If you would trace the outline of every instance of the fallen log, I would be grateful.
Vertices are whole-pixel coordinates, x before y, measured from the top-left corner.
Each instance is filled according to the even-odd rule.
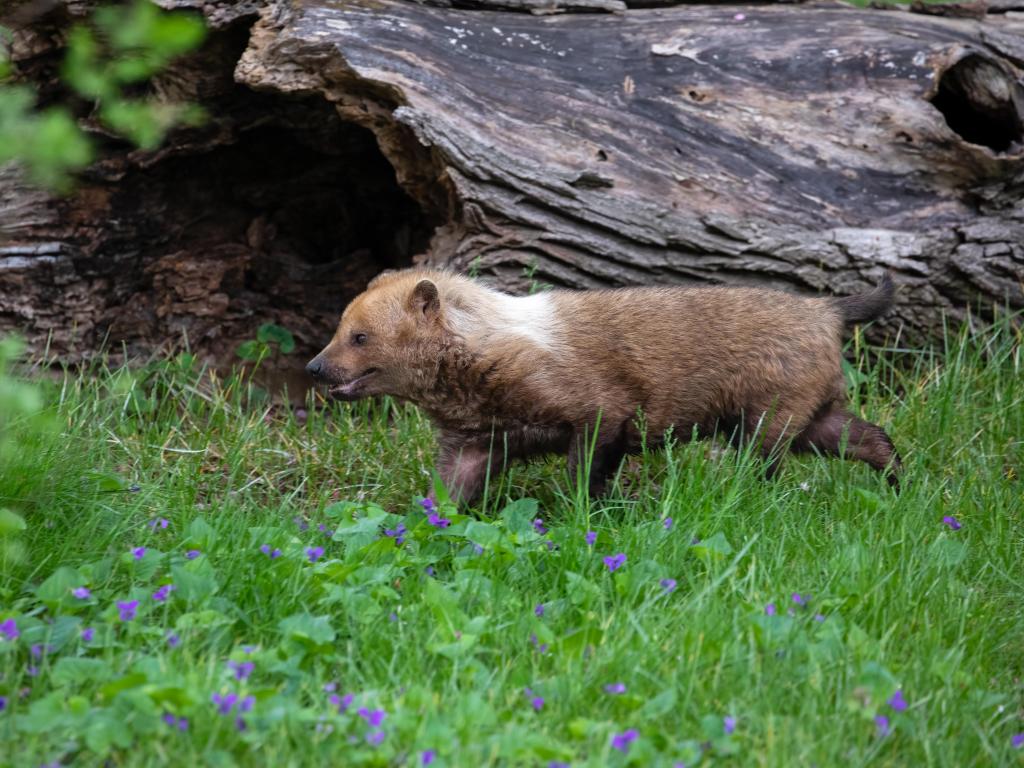
[[[0,246],[0,329],[22,324],[38,343],[72,300],[92,336],[134,339],[140,349],[184,324],[215,348],[247,330],[258,316],[299,325],[300,346],[315,347],[366,273],[412,260],[472,271],[517,291],[538,283],[582,288],[640,283],[728,282],[766,284],[801,292],[859,293],[890,269],[900,285],[898,309],[878,333],[901,329],[915,341],[938,335],[945,315],[962,320],[971,306],[991,315],[994,306],[1024,309],[1024,22],[1012,12],[947,17],[833,5],[687,5],[620,10],[613,0],[577,0],[564,5],[478,0],[459,10],[396,0],[313,1],[268,5],[250,30],[253,8],[233,17],[230,4],[163,1],[164,6],[198,5],[222,28],[222,52],[189,73],[201,81],[219,66],[216,131],[184,132],[156,155],[113,150],[75,199],[46,205],[6,181],[8,240]],[[259,191],[221,217],[216,196],[191,206],[162,168],[232,150],[240,157],[224,173],[272,167]],[[334,171],[318,174],[313,198],[334,200],[330,213],[311,220],[294,211],[283,235],[279,213],[302,187],[291,178],[323,167],[324,157],[335,157]],[[392,243],[381,231],[319,261],[315,251],[346,235],[336,224],[347,206],[385,230],[389,217],[399,235]],[[313,153],[274,163],[274,141],[245,143],[257,126],[271,127]],[[149,323],[140,332],[111,321],[110,285]],[[118,193],[142,173],[156,186],[135,209]],[[269,251],[276,254],[277,278],[254,286],[250,273]],[[55,260],[63,264],[62,290],[32,291]],[[203,237],[173,237],[154,225],[166,219],[180,236],[196,216],[204,222]],[[165,261],[173,255],[215,276],[204,283]],[[119,264],[105,291],[92,286],[103,258]],[[301,285],[284,292],[284,306],[257,297],[288,285],[292,275]],[[118,198],[119,239],[109,233],[110,197]],[[366,160],[377,151],[351,136],[370,136],[386,163]],[[74,355],[70,332],[55,349]],[[205,161],[188,167],[201,184]],[[236,83],[220,82],[231,65]],[[35,216],[44,207],[60,216]]]

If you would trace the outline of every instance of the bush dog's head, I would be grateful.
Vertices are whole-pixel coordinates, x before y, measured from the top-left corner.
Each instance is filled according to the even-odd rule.
[[[331,342],[307,366],[307,370],[314,378],[330,387],[329,394],[337,399],[356,400],[370,395],[387,394],[401,397],[410,395],[422,386],[436,367],[444,333],[441,317],[441,301],[437,285],[426,271],[411,270],[378,276],[346,308]]]

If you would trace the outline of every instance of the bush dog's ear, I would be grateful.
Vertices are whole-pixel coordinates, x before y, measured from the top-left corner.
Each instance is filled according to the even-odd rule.
[[[436,286],[432,281],[425,279],[417,283],[410,298],[410,306],[414,313],[419,313],[428,318],[436,317],[440,310],[440,300],[438,290]]]

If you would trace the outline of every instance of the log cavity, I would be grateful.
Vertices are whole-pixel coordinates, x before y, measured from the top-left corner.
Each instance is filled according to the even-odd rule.
[[[987,147],[997,152],[1008,152],[1019,148],[1024,137],[1024,90],[999,66],[979,55],[973,54],[964,57],[941,75],[936,94],[930,101],[943,115],[950,128],[968,142]]]

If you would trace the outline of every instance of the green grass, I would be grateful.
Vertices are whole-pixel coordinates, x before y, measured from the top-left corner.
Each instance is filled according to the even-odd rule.
[[[519,467],[492,483],[486,504],[462,516],[444,508],[449,528],[431,528],[416,500],[430,486],[430,426],[415,410],[386,403],[312,406],[304,423],[288,410],[264,408],[250,386],[238,378],[211,382],[186,356],[123,371],[96,370],[41,385],[50,406],[42,414],[27,400],[0,427],[0,503],[25,520],[0,515],[0,621],[14,617],[21,636],[0,644],[0,764],[32,766],[58,760],[64,765],[420,765],[423,750],[437,750],[435,766],[588,765],[1020,765],[1024,752],[1011,746],[1024,703],[1024,503],[1024,378],[1020,334],[1005,326],[928,351],[860,349],[851,372],[858,412],[889,428],[907,463],[906,490],[897,497],[866,466],[813,456],[789,459],[777,481],[764,482],[760,463],[746,454],[687,441],[629,462],[612,497],[591,503],[572,490],[559,459]],[[254,695],[244,731],[216,711],[211,694]],[[386,711],[381,744],[370,745],[360,707]],[[0,409],[29,392],[0,375]],[[345,714],[330,704],[327,683],[356,698]],[[625,754],[611,748],[611,738],[631,728],[639,733]],[[137,617],[120,622],[116,602],[139,600]],[[401,522],[408,528],[403,546],[379,532]],[[249,679],[237,681],[227,661],[254,663]],[[626,564],[610,574],[601,558],[626,553]],[[910,706],[899,712],[887,703],[899,688]],[[189,719],[186,733],[164,723],[163,715]],[[151,595],[168,582],[177,587],[162,604]],[[874,718],[888,716],[891,732],[880,736]],[[314,565],[304,551],[312,545],[326,550]],[[275,560],[259,551],[261,543],[282,551]],[[86,601],[71,596],[78,585],[92,590]],[[963,523],[956,532],[942,523],[947,514]],[[536,712],[525,689],[545,700]],[[50,646],[33,659],[32,645]]]

